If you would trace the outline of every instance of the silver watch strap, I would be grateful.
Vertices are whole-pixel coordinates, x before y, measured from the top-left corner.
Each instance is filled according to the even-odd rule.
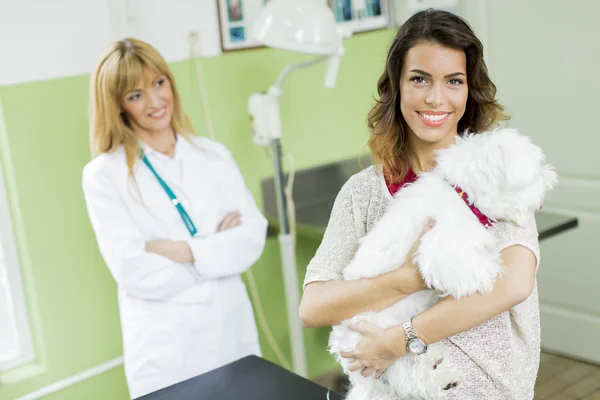
[[[407,341],[413,339],[417,338],[417,336],[413,328],[412,324],[412,320],[408,320],[403,323],[402,324],[405,334]]]

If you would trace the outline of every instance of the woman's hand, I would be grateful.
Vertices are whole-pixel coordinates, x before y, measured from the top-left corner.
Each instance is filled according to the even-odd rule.
[[[394,328],[386,329],[375,326],[366,322],[360,322],[356,324],[351,324],[347,327],[362,334],[361,340],[353,350],[343,351],[339,354],[343,357],[353,359],[348,368],[350,372],[361,370],[361,374],[366,377],[371,377],[378,379],[395,361],[406,353],[405,348],[402,344],[404,340],[404,334],[399,335],[398,330]]]
[[[406,258],[406,260],[403,266],[389,273],[389,277],[394,280],[399,291],[405,294],[411,294],[426,289],[425,283],[417,267],[413,262],[413,258],[420,244],[422,237],[435,226],[435,221],[429,221],[425,226],[415,241]]]
[[[170,259],[175,262],[181,263],[188,262],[193,262],[194,258],[190,248],[186,241],[157,240],[154,241],[147,242],[145,247],[147,252],[154,253]]]
[[[224,219],[220,222],[217,232],[221,232],[238,226],[241,225],[241,215],[237,210],[226,215]]]

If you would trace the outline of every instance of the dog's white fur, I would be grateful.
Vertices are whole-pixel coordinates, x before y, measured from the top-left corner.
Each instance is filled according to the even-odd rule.
[[[533,211],[539,208],[547,191],[556,184],[556,175],[551,167],[544,162],[544,154],[531,140],[512,129],[505,128],[479,134],[467,134],[458,137],[455,144],[436,153],[437,166],[432,170],[421,174],[418,180],[398,192],[385,215],[361,242],[353,260],[344,270],[344,279],[348,280],[374,277],[393,270],[404,264],[407,254],[428,220],[436,220],[436,226],[423,236],[413,259],[430,290],[415,293],[385,310],[361,314],[333,328],[329,343],[331,353],[335,355],[347,374],[348,360],[339,356],[340,351],[353,349],[360,340],[360,333],[346,329],[348,324],[363,321],[385,328],[400,324],[428,308],[445,296],[460,298],[477,292],[488,293],[503,269],[493,234],[484,227],[455,190],[453,184],[465,191],[481,212],[492,220],[513,222],[520,225],[524,224]],[[394,363],[379,380],[362,376],[360,370],[349,374],[351,386],[347,400],[388,400],[397,395],[428,399],[437,399],[445,388],[456,386],[461,380],[461,373],[443,360],[441,344],[432,344],[421,357],[410,354]]]

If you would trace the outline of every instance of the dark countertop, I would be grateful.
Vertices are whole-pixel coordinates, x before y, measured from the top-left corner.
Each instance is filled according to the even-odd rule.
[[[333,202],[327,202],[323,201],[311,205],[296,209],[297,227],[297,233],[299,237],[313,238],[319,240],[322,236],[328,223]],[[563,232],[574,228],[578,226],[578,219],[574,217],[545,211],[538,211],[535,216],[539,234],[539,239],[544,240]],[[278,224],[276,215],[266,214],[272,231],[276,231]]]
[[[137,400],[324,400],[328,398],[331,400],[343,400],[342,396],[334,392],[330,392],[328,397],[328,390],[314,383],[270,362],[255,356],[249,356],[206,373],[138,398]]]
[[[335,198],[343,185],[351,176],[371,164],[369,155],[363,156],[304,170],[297,171],[294,180],[294,200],[296,208],[296,214],[297,234],[299,238],[305,237],[320,240],[328,223]],[[540,241],[574,228],[579,224],[577,218],[571,216],[558,214],[545,211],[538,211],[536,217]],[[270,225],[270,232],[274,233],[277,228],[277,211],[275,203],[273,178],[268,178],[262,181],[263,201],[265,213]]]
[[[549,238],[563,232],[574,228],[578,226],[578,219],[574,217],[560,214],[543,211],[536,212],[536,219],[539,235],[539,239],[542,240]]]

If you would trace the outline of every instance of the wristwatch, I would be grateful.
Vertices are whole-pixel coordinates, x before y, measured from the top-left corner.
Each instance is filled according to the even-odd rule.
[[[412,326],[412,320],[408,320],[402,324],[405,334],[407,342],[407,346],[406,347],[408,351],[416,355],[420,355],[427,352],[427,346],[425,342],[416,335]]]

